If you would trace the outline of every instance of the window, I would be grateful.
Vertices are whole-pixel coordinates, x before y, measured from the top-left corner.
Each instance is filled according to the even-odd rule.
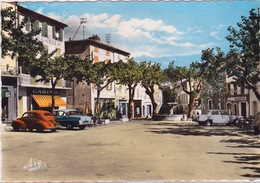
[[[27,19],[25,27],[26,31],[30,31],[31,25],[31,21],[29,17],[27,17]]]
[[[106,55],[109,56],[110,55],[110,51],[106,50]]]
[[[94,52],[99,52],[99,48],[98,47],[94,47]]]
[[[99,60],[98,56],[94,56],[94,63],[98,63],[98,58]]]
[[[32,25],[32,31],[38,31],[40,29],[39,26],[39,20],[35,20],[31,25]]]
[[[56,40],[63,41],[63,29],[61,29],[55,26],[53,26],[52,29],[52,38]]]
[[[109,83],[106,87],[107,90],[112,90],[112,83]],[[106,85],[108,82],[108,78],[106,81]]]
[[[46,22],[42,22],[42,36],[48,37],[48,26]]]
[[[106,59],[105,62],[105,64],[108,64],[110,60],[108,59]]]
[[[62,29],[60,29],[59,32],[60,39],[58,40],[63,41],[64,30]]]

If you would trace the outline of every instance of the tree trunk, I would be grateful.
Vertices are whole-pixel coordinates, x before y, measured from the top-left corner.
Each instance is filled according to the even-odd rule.
[[[101,92],[98,88],[97,91],[97,96],[95,106],[95,115],[94,113],[95,119],[99,121],[100,119],[100,112],[99,107],[100,93]]]
[[[132,84],[129,84],[128,86],[129,90],[129,94],[128,109],[128,117],[130,121],[133,117],[132,111],[133,109],[133,102],[135,91],[136,85],[138,84],[134,84],[132,88]]]
[[[146,89],[146,93],[150,98],[153,108],[152,115],[153,116],[157,113],[157,109],[158,105],[155,101],[154,96],[154,90],[153,86],[148,87],[146,86],[143,87]]]
[[[194,112],[195,100],[195,98],[192,93],[190,96],[190,98],[188,106],[188,113],[187,118],[193,117],[192,116]]]
[[[55,87],[52,83],[52,88],[51,101],[51,111],[49,112],[53,112],[53,111],[55,107],[55,97],[54,99],[55,93]]]

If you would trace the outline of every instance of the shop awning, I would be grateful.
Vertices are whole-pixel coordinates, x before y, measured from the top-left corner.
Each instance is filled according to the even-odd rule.
[[[41,107],[51,107],[52,101],[52,96],[50,95],[32,95],[33,98],[40,108]],[[55,105],[53,106],[66,106],[66,105],[65,101],[60,98],[62,97],[55,95],[57,96],[54,96],[55,101]]]

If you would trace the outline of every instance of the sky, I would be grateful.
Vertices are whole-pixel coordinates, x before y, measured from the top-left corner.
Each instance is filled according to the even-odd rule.
[[[160,63],[162,68],[167,68],[170,62],[173,60],[176,66],[188,66],[192,62],[201,60],[201,52],[206,49],[220,47],[224,52],[228,52],[230,43],[224,38],[230,34],[227,28],[231,26],[236,28],[237,23],[241,21],[241,16],[249,17],[249,11],[253,8],[257,10],[260,4],[260,0],[248,1],[244,0],[222,1],[180,1],[102,1],[95,1],[22,1],[17,3],[20,5],[44,15],[52,18],[68,25],[65,29],[65,41],[71,39],[75,40],[86,39],[94,34],[98,35],[103,43],[106,43],[106,35],[111,35],[110,44],[114,47],[121,49],[130,53],[134,60],[139,61],[145,61],[155,63]],[[85,23],[80,24],[84,18]]]

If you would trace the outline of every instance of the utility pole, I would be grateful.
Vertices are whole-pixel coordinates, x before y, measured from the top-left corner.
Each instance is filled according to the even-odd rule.
[[[73,36],[72,41],[74,39],[78,31],[82,24],[83,24],[83,40],[85,35],[85,34],[84,30],[85,32],[85,23],[87,23],[87,18],[80,18],[80,24],[77,30],[76,31],[75,35]]]

